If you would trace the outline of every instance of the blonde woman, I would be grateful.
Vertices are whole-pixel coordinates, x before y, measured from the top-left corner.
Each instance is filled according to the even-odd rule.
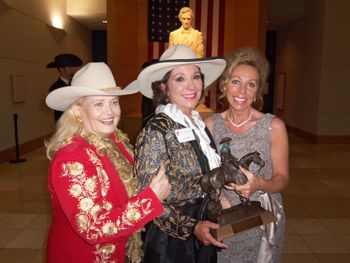
[[[137,181],[133,175],[132,166],[134,162],[132,154],[132,149],[125,134],[117,128],[121,113],[119,102],[119,96],[135,93],[137,90],[122,89],[116,86],[112,73],[105,63],[89,63],[78,71],[74,76],[71,85],[53,91],[46,97],[46,103],[50,108],[64,112],[59,121],[56,132],[47,144],[47,154],[51,162],[48,178],[48,184],[51,195],[52,213],[52,222],[48,237],[47,262],[124,262],[124,257],[129,262],[140,262],[142,256],[140,235],[138,231],[143,225],[163,213],[161,201],[168,197],[170,186],[164,172],[164,168],[160,167],[159,171],[150,184],[141,191]]]
[[[223,263],[230,262],[238,263],[249,262],[280,262],[280,258],[283,244],[285,216],[280,192],[286,187],[289,181],[288,158],[288,139],[284,121],[271,114],[261,113],[263,89],[269,72],[269,65],[264,56],[254,49],[250,48],[242,48],[226,57],[227,65],[220,79],[220,88],[228,102],[228,109],[223,112],[212,115],[205,121],[214,138],[215,142],[218,148],[221,140],[226,137],[231,138],[230,147],[231,153],[238,159],[250,152],[258,151],[266,164],[257,175],[242,169],[248,179],[248,183],[241,185],[232,184],[230,189],[237,191],[243,196],[260,202],[264,208],[269,210],[275,214],[276,222],[242,232],[223,241],[230,247],[218,253],[218,261]],[[234,191],[224,190],[228,201],[225,205],[230,206],[240,204],[240,198]],[[250,170],[257,171],[258,169],[252,165]]]

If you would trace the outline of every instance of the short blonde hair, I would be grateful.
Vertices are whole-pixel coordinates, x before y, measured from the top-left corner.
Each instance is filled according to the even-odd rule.
[[[225,56],[225,59],[227,63],[226,67],[219,80],[219,84],[221,93],[222,93],[219,97],[220,99],[226,96],[226,86],[228,81],[231,77],[232,72],[240,65],[248,65],[253,67],[257,70],[259,78],[258,81],[258,88],[256,100],[252,106],[257,109],[261,111],[263,104],[263,90],[267,82],[267,78],[269,74],[269,64],[266,58],[257,50],[253,48],[249,47],[245,47],[237,50]]]

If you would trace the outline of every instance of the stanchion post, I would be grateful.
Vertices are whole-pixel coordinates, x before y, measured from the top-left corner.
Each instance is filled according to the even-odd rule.
[[[21,159],[19,155],[19,150],[18,133],[18,125],[17,127],[18,114],[13,114],[14,123],[15,137],[15,141],[16,155],[16,159],[11,160],[8,162],[13,163],[19,163],[24,162],[27,160],[25,159]]]

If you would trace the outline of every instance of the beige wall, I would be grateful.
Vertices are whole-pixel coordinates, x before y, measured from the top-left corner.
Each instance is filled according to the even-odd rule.
[[[283,112],[275,109],[276,113],[282,117],[288,125],[318,136],[325,136],[350,135],[350,123],[349,118],[350,108],[346,105],[350,93],[349,89],[350,73],[349,62],[350,54],[348,50],[350,39],[348,32],[350,24],[350,18],[347,14],[350,4],[347,0],[308,0],[306,15],[297,21],[277,32],[276,74],[286,72],[285,103]]]
[[[49,87],[57,78],[57,71],[53,69],[46,69],[46,64],[52,61],[54,56],[60,53],[75,53],[86,62],[91,61],[91,32],[71,18],[66,15],[66,0],[4,0],[11,8],[7,10],[0,10],[0,33],[1,37],[0,52],[0,98],[1,102],[0,113],[0,151],[10,148],[15,145],[14,139],[13,114],[19,114],[18,122],[19,140],[22,143],[35,139],[53,132],[55,126],[53,120],[53,113],[45,106],[44,102]],[[22,103],[13,103],[11,89],[11,76],[23,76],[25,85],[26,101]],[[53,12],[63,18],[63,27],[67,33],[65,36],[50,32],[46,25],[51,25],[50,17]]]

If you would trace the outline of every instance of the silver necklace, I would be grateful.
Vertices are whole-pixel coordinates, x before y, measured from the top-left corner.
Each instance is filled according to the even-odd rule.
[[[239,124],[237,124],[230,119],[228,115],[227,116],[228,121],[235,127],[238,128],[244,125],[251,120],[251,119],[253,115],[253,113],[252,110],[248,118],[244,121]]]

